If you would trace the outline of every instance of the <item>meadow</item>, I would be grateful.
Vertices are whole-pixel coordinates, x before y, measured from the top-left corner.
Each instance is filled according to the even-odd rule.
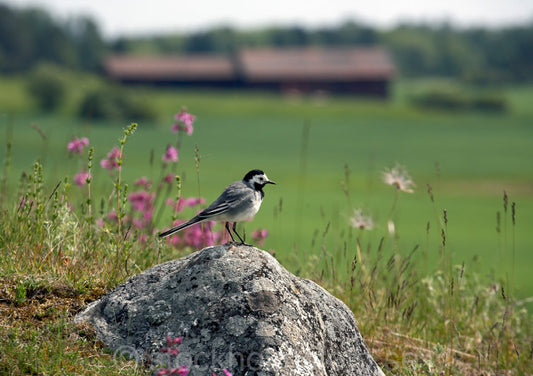
[[[183,196],[214,199],[225,186],[256,167],[264,170],[277,185],[268,187],[261,211],[252,222],[243,224],[249,237],[254,229],[267,229],[269,234],[261,248],[269,250],[291,271],[306,278],[313,278],[349,304],[382,365],[396,374],[460,374],[471,368],[452,368],[463,361],[482,373],[484,361],[493,369],[531,369],[531,355],[520,346],[530,341],[531,313],[519,313],[524,307],[532,311],[533,282],[530,230],[533,226],[533,116],[531,88],[510,88],[505,91],[511,106],[507,113],[459,112],[455,113],[421,110],[408,105],[409,94],[418,91],[420,83],[398,83],[393,101],[374,101],[344,97],[282,96],[271,93],[246,93],[226,91],[183,91],[134,88],[132,93],[157,108],[158,119],[138,125],[125,144],[121,180],[134,190],[133,181],[143,176],[158,181],[164,173],[161,158],[168,144],[174,144],[177,136],[170,131],[174,115],[184,107],[196,116],[193,134],[181,136],[177,168]],[[22,170],[31,176],[36,159],[42,164],[43,197],[49,197],[66,175],[70,179],[88,163],[86,153],[81,157],[69,155],[66,144],[74,137],[87,137],[94,150],[91,187],[92,205],[96,217],[105,215],[102,202],[108,203],[116,178],[98,164],[123,135],[123,129],[136,119],[97,122],[74,118],[72,107],[79,93],[75,91],[60,112],[50,115],[35,112],[16,80],[2,79],[0,132],[1,155],[10,155],[5,165],[2,210],[15,210]],[[84,293],[93,296],[96,288],[106,291],[141,268],[183,254],[151,240],[130,255],[135,268],[115,278],[84,285]],[[498,348],[495,361],[485,352],[475,353],[475,337],[467,328],[491,326],[503,315]],[[397,164],[404,166],[416,185],[413,193],[402,192],[382,181],[383,172]],[[15,286],[27,278],[48,275],[46,271],[4,266],[0,276]],[[485,322],[470,323],[467,318],[473,295],[486,301]],[[78,217],[82,217],[86,189],[72,185],[67,191]],[[355,209],[361,209],[374,220],[374,228],[363,230],[349,225]],[[419,282],[440,292],[433,303],[421,301]],[[171,226],[171,210],[166,209],[153,225],[160,230]],[[407,359],[421,347],[432,355],[407,367]],[[442,313],[456,328],[438,327],[438,318],[429,319],[433,309]],[[509,343],[501,345],[506,326],[520,325],[509,330]],[[163,193],[173,198],[179,193],[175,186]],[[185,219],[198,209],[190,208],[179,214]],[[511,320],[511,306],[519,319]],[[411,293],[402,290],[407,285],[413,287]],[[5,146],[9,140],[12,146],[8,154]],[[527,337],[519,341],[517,331]],[[497,292],[487,298],[490,288]]]

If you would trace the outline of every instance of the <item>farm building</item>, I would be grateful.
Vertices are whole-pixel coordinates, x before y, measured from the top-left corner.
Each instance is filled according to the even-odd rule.
[[[146,84],[263,89],[283,91],[314,92],[318,91],[380,97],[387,97],[389,84],[395,72],[394,66],[387,52],[380,47],[358,47],[356,48],[302,48],[280,49],[245,49],[231,56],[196,55],[176,56],[133,56],[123,55],[111,56],[104,62],[104,69],[109,78],[122,83],[142,83]]]

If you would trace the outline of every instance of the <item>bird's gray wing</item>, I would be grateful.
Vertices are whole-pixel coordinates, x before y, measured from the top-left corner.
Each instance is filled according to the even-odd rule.
[[[237,206],[246,199],[247,187],[241,182],[236,182],[228,186],[220,196],[211,204],[205,209],[196,216],[200,219],[207,219],[207,218],[225,213],[232,208]]]

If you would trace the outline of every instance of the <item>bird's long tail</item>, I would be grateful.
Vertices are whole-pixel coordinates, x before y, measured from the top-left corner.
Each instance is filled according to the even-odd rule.
[[[166,231],[159,234],[160,239],[161,238],[166,237],[184,229],[185,229],[195,224],[203,221],[203,220],[197,217],[196,217],[184,223],[178,225]]]

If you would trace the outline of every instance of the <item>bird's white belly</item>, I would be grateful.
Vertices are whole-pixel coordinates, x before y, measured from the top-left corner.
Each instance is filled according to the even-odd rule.
[[[248,207],[244,210],[240,211],[240,213],[237,213],[231,216],[231,218],[227,220],[233,222],[238,222],[247,221],[253,219],[256,214],[260,208],[261,204],[261,200],[257,200],[253,205],[248,205]]]

